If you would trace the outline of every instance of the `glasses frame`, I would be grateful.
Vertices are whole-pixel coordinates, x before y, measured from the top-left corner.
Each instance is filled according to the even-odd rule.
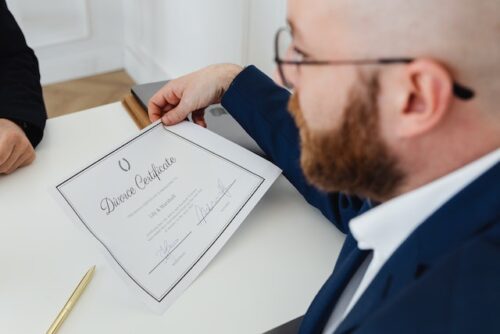
[[[405,57],[385,58],[369,59],[347,60],[301,60],[299,61],[287,60],[279,58],[279,35],[286,31],[289,32],[288,27],[282,27],[276,32],[275,39],[275,56],[274,60],[277,65],[279,74],[282,81],[286,87],[291,89],[293,87],[287,79],[284,72],[283,65],[308,66],[355,66],[378,65],[409,64],[416,60],[415,58]],[[463,100],[470,100],[475,96],[475,92],[471,89],[453,80],[453,92],[455,96]]]

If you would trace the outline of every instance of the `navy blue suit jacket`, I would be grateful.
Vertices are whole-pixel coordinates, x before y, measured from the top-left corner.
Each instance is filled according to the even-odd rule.
[[[334,333],[500,333],[500,164],[497,164],[454,197],[418,227],[395,252],[383,267],[352,310]],[[301,193],[310,204],[316,207],[347,236],[333,272],[312,302],[301,324],[300,333],[321,333],[342,291],[368,253],[359,250],[347,226],[350,219],[370,209],[370,202],[355,197],[337,193],[323,193],[306,183],[299,164],[299,144],[298,131],[287,109],[289,93],[251,65],[237,76],[223,97],[222,104],[257,142],[272,161],[282,169],[285,176]]]

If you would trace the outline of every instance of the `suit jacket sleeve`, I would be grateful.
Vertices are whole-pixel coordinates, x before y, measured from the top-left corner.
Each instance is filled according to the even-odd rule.
[[[287,106],[290,93],[285,89],[278,86],[268,77],[253,66],[249,66],[237,76],[223,97],[222,104],[229,112],[259,145],[269,158],[282,169],[284,175],[304,197],[309,203],[317,208],[344,233],[348,232],[348,223],[351,218],[359,214],[369,203],[354,196],[350,196],[340,193],[324,193],[307,183],[300,167],[300,152],[298,130],[291,116],[287,110]]]
[[[0,0],[0,118],[4,118],[9,119],[21,125],[26,134],[33,146],[35,146],[41,141],[45,124],[47,118],[40,83],[40,78],[38,62],[33,50],[28,47],[21,31],[14,18],[7,8],[5,1]]]

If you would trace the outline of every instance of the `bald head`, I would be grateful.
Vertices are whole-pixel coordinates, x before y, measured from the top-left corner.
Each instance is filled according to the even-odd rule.
[[[355,51],[362,52],[361,45],[379,46],[378,52],[415,57],[427,56],[437,59],[447,66],[457,80],[473,87],[477,92],[477,99],[486,102],[497,100],[500,89],[500,28],[500,2],[496,0],[406,0],[402,1],[392,0],[381,0],[374,3],[368,0],[358,0],[350,1],[340,0],[338,6],[344,6],[348,14],[346,24],[352,25],[353,33],[360,37]],[[332,15],[335,11],[335,5],[332,5]]]
[[[315,7],[312,11],[304,10],[303,21],[296,23],[305,27],[310,24],[318,25],[325,34],[316,38],[322,38],[326,49],[330,40],[335,46],[337,58],[351,59],[393,57],[430,57],[440,62],[447,67],[454,79],[474,89],[478,95],[474,102],[483,109],[493,110],[500,117],[499,103],[500,93],[500,0],[376,0],[290,0],[289,5],[291,11]]]

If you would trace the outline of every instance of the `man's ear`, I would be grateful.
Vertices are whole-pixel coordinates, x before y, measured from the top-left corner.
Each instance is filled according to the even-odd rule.
[[[426,58],[418,59],[407,65],[404,74],[406,78],[407,85],[407,94],[400,111],[397,129],[397,134],[399,138],[407,138],[420,135],[429,131],[438,125],[446,115],[451,105],[453,97],[453,80],[447,69],[437,61]]]

